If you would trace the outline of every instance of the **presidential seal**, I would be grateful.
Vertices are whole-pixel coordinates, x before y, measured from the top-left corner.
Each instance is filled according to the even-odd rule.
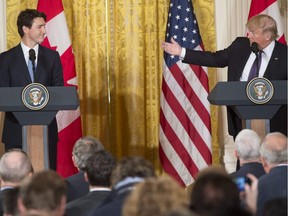
[[[46,87],[43,85],[39,83],[31,83],[24,88],[22,92],[22,101],[25,106],[29,109],[34,110],[39,110],[44,108],[47,104],[49,100],[49,93]]]
[[[268,79],[256,77],[257,78],[252,79],[247,85],[246,90],[247,97],[248,97],[250,101],[256,104],[264,104],[270,101],[274,93],[274,88],[272,84]]]

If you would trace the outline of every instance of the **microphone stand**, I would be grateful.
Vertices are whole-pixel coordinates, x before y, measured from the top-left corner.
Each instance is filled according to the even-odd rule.
[[[35,62],[36,56],[35,55],[35,51],[32,49],[30,49],[29,52],[29,59],[30,59],[32,63],[32,67],[34,79],[34,82],[36,82],[36,73]]]
[[[255,52],[256,58],[256,63],[257,61],[256,67],[257,65],[256,72],[256,77],[259,77],[259,68],[260,70],[259,65],[259,56],[260,52],[259,50],[256,54]],[[35,81],[35,77],[34,75],[34,79]]]

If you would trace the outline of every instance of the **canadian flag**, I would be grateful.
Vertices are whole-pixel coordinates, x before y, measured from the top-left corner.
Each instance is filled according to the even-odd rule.
[[[59,52],[63,68],[64,84],[66,86],[74,86],[78,87],[75,66],[74,54],[73,53],[66,20],[63,7],[62,0],[39,0],[38,3],[37,10],[43,12],[47,15],[46,26],[47,36],[41,45],[48,47]],[[78,109],[74,111],[59,111],[56,116],[57,119],[59,140],[57,146],[57,172],[64,177],[67,177],[77,172],[77,170],[74,166],[72,160],[72,151],[74,144],[82,135],[80,109],[78,106]]]
[[[280,14],[279,6],[277,2],[277,0],[252,0],[248,17],[248,20],[252,17],[258,14],[266,14],[270,16],[275,20],[277,24],[278,34],[279,36],[278,41],[284,44],[286,44],[286,40],[285,40],[283,24],[281,15]]]

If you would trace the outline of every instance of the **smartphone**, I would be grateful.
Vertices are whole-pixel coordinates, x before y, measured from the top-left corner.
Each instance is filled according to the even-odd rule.
[[[235,183],[236,184],[239,191],[240,192],[245,190],[245,185],[246,183],[250,185],[251,185],[251,181],[248,177],[244,176],[242,177],[237,177],[233,179]]]

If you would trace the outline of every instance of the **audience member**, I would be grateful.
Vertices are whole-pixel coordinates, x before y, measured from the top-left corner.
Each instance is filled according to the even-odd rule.
[[[117,163],[116,167],[113,171],[111,177],[112,190],[108,197],[104,201],[99,207],[92,211],[92,216],[122,216],[122,210],[123,204],[126,198],[134,188],[137,183],[142,182],[147,178],[151,177],[155,177],[154,170],[152,164],[148,161],[141,157],[127,157],[122,159]]]
[[[258,187],[257,212],[257,216],[263,216],[266,203],[271,200],[279,198],[287,198],[287,146],[287,138],[284,134],[277,132],[266,134],[264,139],[260,148],[261,161],[265,170],[267,174],[266,174],[259,178]]]
[[[4,214],[3,213],[3,200],[5,195],[4,191],[9,190],[15,187],[19,186],[22,181],[33,174],[33,169],[32,165],[28,156],[25,152],[20,149],[11,149],[7,151],[9,152],[4,153],[0,161],[0,178],[1,182],[0,203],[0,215]]]
[[[4,194],[3,199],[3,216],[15,216],[19,215],[19,211],[18,209],[17,202],[19,191],[19,187],[15,187],[8,190],[3,191]]]
[[[287,198],[275,198],[277,199],[273,199],[267,202],[264,208],[264,216],[287,216]]]
[[[110,189],[110,181],[111,173],[115,166],[115,158],[108,152],[104,150],[100,150],[100,151],[89,157],[86,162],[85,175],[85,180],[89,183],[90,191],[86,196],[82,197],[71,202],[67,204],[66,209],[66,216],[72,216],[87,215],[94,208],[100,205],[103,201],[109,194],[111,190]]]
[[[66,184],[62,177],[58,175],[55,171],[51,170],[45,170],[36,173],[30,178],[21,185],[20,188],[18,200],[18,205],[20,216],[63,216],[65,212],[66,202]]]
[[[90,155],[93,155],[100,150],[103,150],[104,148],[101,142],[97,139],[93,137],[89,136],[85,136],[76,141],[76,142],[73,148],[72,155],[72,159],[75,166],[79,171],[78,173],[69,177],[65,179],[67,183],[67,202],[77,199],[84,196],[88,194],[89,190],[89,186],[88,182],[85,181],[84,176],[84,170],[86,166],[86,162]]]
[[[200,172],[194,183],[191,194],[190,209],[194,212],[200,215],[211,216],[225,216],[238,215],[240,216],[251,215],[243,209],[242,209],[238,190],[236,185],[232,179],[228,175],[223,172],[212,169],[214,168],[209,168],[208,171],[204,169],[204,170]]]
[[[229,175],[233,178],[246,176],[249,172],[258,178],[266,173],[260,161],[260,148],[261,140],[257,133],[255,131],[248,129],[242,129],[236,137],[235,142],[235,153],[238,160],[239,158],[240,165],[240,169],[235,172],[234,172]]]
[[[177,182],[172,179],[168,177],[161,177],[157,178],[153,178],[147,179],[143,182],[139,183],[127,198],[123,207],[122,216],[143,216],[160,215],[172,209],[175,209],[183,207],[188,207],[188,198],[184,188],[180,186]]]

